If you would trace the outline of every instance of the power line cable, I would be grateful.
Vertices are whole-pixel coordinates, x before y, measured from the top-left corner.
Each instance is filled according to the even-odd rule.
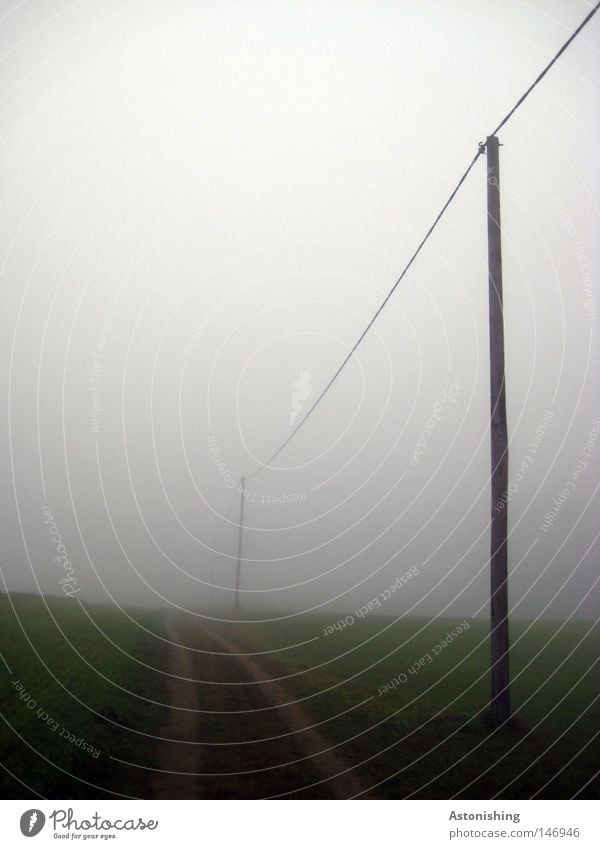
[[[246,476],[246,480],[252,478],[273,462],[303,426],[320,403],[349,361],[365,337],[418,256],[435,229],[485,148],[485,144],[480,143],[477,152],[439,212],[420,243],[404,267],[398,278],[333,376],[298,424],[272,455],[253,472]],[[558,51],[489,136],[495,136],[506,124],[549,71],[556,62],[600,8],[600,2],[598,2]]]
[[[499,130],[504,126],[548,72],[556,62],[600,8],[600,1],[595,6],[562,46],[552,59],[506,115],[490,135],[496,135]]]
[[[462,185],[481,154],[483,149],[479,149],[440,211],[424,237],[404,268],[394,284],[335,373],[307,413],[270,458],[251,474],[246,476],[247,479],[253,477],[272,462],[287,445],[313,412],[346,365],[386,305],[396,289],[409,270],[415,260]]]

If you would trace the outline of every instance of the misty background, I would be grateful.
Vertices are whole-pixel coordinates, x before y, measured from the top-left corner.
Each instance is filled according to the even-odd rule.
[[[5,588],[129,604],[168,604],[217,616],[232,610],[240,503],[237,481],[267,461],[323,389],[393,284],[478,147],[592,7],[581,0],[407,2],[135,2],[2,4],[0,106],[2,305],[2,575]],[[241,603],[252,612],[354,611],[415,566],[419,572],[380,611],[391,614],[486,616],[489,591],[489,408],[485,157],[481,158],[419,258],[324,401],[272,465],[247,481]],[[599,388],[597,354],[599,27],[594,18],[500,134],[508,420],[510,436],[509,565],[512,615],[596,618]]]

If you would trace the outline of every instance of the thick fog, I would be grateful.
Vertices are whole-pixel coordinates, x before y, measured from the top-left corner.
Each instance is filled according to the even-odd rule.
[[[391,2],[115,2],[2,4],[0,143],[2,158],[2,479],[4,588],[139,605],[168,604],[233,618],[241,476],[246,474],[241,580],[242,614],[356,609],[413,571],[375,614],[487,616],[490,501],[486,161],[482,156],[428,244],[326,397],[272,465],[252,476],[302,420],[387,293],[481,143],[591,8],[582,0]],[[500,133],[508,422],[510,435],[509,552],[510,600],[513,616],[596,617],[599,394],[597,355],[599,20],[594,19]]]

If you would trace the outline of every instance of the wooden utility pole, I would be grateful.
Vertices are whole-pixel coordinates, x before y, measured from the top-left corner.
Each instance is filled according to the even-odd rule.
[[[491,548],[490,567],[491,589],[491,716],[493,725],[498,726],[508,720],[510,715],[507,543],[507,522],[508,503],[505,497],[508,486],[508,440],[506,410],[503,312],[499,163],[499,139],[495,136],[489,136],[486,141],[487,165],[487,218],[488,240],[490,375],[491,427]]]
[[[245,485],[245,476],[242,476],[240,483],[241,487],[240,506],[239,534],[238,537],[238,550],[236,576],[235,597],[235,609],[239,611],[240,607],[239,595],[241,574],[241,564],[243,537],[244,517]]]

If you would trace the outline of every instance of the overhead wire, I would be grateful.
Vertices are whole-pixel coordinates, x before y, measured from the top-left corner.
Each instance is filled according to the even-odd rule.
[[[272,455],[253,472],[246,475],[246,480],[251,479],[274,461],[305,424],[339,376],[408,272],[469,175],[485,148],[485,143],[480,142],[476,153],[438,213],[425,235],[403,268],[397,279],[332,377],[300,421]],[[519,98],[488,137],[495,136],[506,124],[546,75],[561,56],[598,11],[600,4],[600,0],[573,32],[528,88]]]
[[[306,414],[270,458],[251,474],[246,475],[246,479],[254,477],[274,460],[288,444],[314,411],[353,355],[407,273],[462,185],[481,154],[483,150],[479,149],[453,190],[420,243],[403,269],[401,273],[388,293],[335,373]]]
[[[596,13],[600,7],[600,1],[596,5],[573,32],[550,61],[536,78],[534,81],[505,116],[490,135],[494,136],[507,122],[541,81],[560,57],[579,34]]]

